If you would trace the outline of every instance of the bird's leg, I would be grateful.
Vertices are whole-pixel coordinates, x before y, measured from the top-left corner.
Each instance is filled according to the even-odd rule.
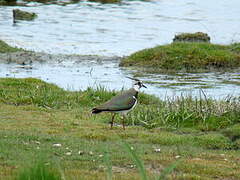
[[[124,121],[126,117],[124,114],[122,117],[122,122],[123,130],[125,130],[125,122]]]
[[[114,118],[116,114],[114,113],[113,112],[111,123],[110,121],[111,126],[111,130],[112,129],[114,121]]]

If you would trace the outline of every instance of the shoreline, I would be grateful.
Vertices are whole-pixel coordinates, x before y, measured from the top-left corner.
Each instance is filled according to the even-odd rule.
[[[80,55],[74,54],[70,55],[60,54],[50,54],[41,52],[25,51],[16,51],[18,52],[14,52],[0,53],[0,63],[16,63],[22,65],[30,65],[34,63],[52,63],[71,62],[76,63],[92,61],[100,62],[118,61],[119,63],[122,58],[123,57],[113,56],[108,56],[88,55]]]

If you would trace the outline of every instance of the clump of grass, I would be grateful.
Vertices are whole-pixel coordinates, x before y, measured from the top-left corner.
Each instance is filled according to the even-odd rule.
[[[8,44],[1,40],[0,41],[0,53],[8,53],[12,52],[23,51],[23,49],[9,46]]]
[[[222,134],[229,138],[234,144],[235,149],[240,149],[240,124],[236,124],[234,125],[222,130]]]
[[[126,151],[130,156],[134,163],[137,167],[139,171],[140,176],[141,174],[141,178],[142,180],[146,180],[148,179],[147,177],[146,170],[143,163],[140,159],[137,154],[129,144],[125,142],[123,142],[123,145],[125,146],[123,146]]]
[[[232,126],[227,128],[227,129],[222,130],[222,132],[225,136],[229,137],[232,141],[234,141],[238,139],[240,139],[240,124],[236,124]]]
[[[184,42],[182,41],[187,42],[210,42],[210,36],[209,38],[208,34],[200,32],[195,32],[197,33],[183,33],[176,35],[175,36],[173,40],[173,42]]]
[[[151,179],[150,176],[148,176],[146,168],[144,166],[144,162],[142,161],[137,153],[132,146],[124,141],[122,141],[123,147],[128,154],[131,158],[137,168],[138,168],[139,174],[142,180],[146,180]],[[175,162],[169,166],[163,169],[159,176],[155,179],[162,180],[166,179],[166,176],[172,173],[177,166],[178,162],[177,160],[176,162]]]
[[[200,99],[189,96],[190,97],[178,97],[159,102],[148,106],[140,104],[135,111],[131,112],[128,119],[128,123],[134,125],[142,125],[148,128],[161,127],[181,128],[186,127],[193,127],[197,129],[204,130],[215,130],[225,128],[234,124],[239,123],[240,115],[240,99],[236,98],[225,100],[215,100],[205,97]]]
[[[61,175],[57,171],[51,170],[51,168],[46,166],[43,162],[38,162],[40,163],[36,163],[34,166],[30,167],[27,167],[22,170],[17,177],[16,180],[61,180]]]
[[[211,133],[203,135],[194,137],[194,138],[193,142],[197,143],[200,147],[204,147],[210,149],[230,149],[232,148],[232,144],[229,138],[225,137],[221,134],[209,134]]]
[[[153,68],[158,71],[167,70],[171,70],[176,71],[181,70],[192,71],[196,71],[200,69],[219,68],[235,68],[240,66],[240,55],[238,49],[239,49],[237,45],[228,45],[228,46],[205,43],[176,42],[171,44],[167,45],[158,46],[153,48],[141,50],[141,51],[134,53],[121,61],[120,66],[135,66]]]

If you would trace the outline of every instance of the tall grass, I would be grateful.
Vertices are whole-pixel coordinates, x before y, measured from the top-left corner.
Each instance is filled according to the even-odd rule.
[[[104,154],[104,160],[103,158],[106,168],[107,168],[106,175],[107,173],[107,178],[105,179],[109,180],[112,180],[113,173],[112,170],[112,164],[110,154],[107,150]]]
[[[19,174],[16,178],[16,180],[61,180],[61,177],[59,172],[51,170],[47,165],[42,162],[39,162],[34,165],[35,166],[29,167],[25,167]]]
[[[142,125],[148,128],[160,127],[161,126],[177,128],[182,127],[195,127],[199,129],[206,130],[215,130],[227,127],[240,122],[240,98],[235,98],[231,97],[224,100],[215,100],[207,97],[201,92],[200,98],[189,96],[185,96],[175,97],[169,98],[164,101],[159,101],[159,103],[148,106],[143,104],[139,105],[137,109],[130,114],[128,119],[128,123],[134,125]]]
[[[41,161],[37,162],[30,167],[28,166],[21,168],[15,179],[16,180],[60,180],[65,179],[65,176],[58,170],[40,160]],[[142,180],[147,180],[152,179],[147,174],[147,172],[143,162],[140,158],[136,151],[131,147],[131,145],[126,142],[122,140],[121,139],[122,145],[122,149],[129,155],[133,162],[136,167],[138,168],[139,174]],[[106,168],[106,179],[108,180],[112,180],[113,178],[112,166],[111,157],[109,151],[105,151],[105,153],[103,159],[103,163],[105,164]],[[177,166],[177,161],[174,163],[162,170],[160,174],[156,179],[163,180],[165,179],[167,175],[171,174]],[[77,177],[75,177],[81,179],[81,176]]]
[[[144,180],[146,180],[153,179],[148,176],[146,168],[144,166],[144,162],[142,161],[137,153],[131,145],[123,140],[120,140],[122,144],[122,148],[130,157],[132,161],[137,168],[141,179]],[[111,180],[113,179],[112,164],[109,151],[108,153],[107,151],[104,156],[104,162],[106,166],[107,170],[106,172],[107,174],[107,180]],[[165,179],[167,175],[171,174],[177,166],[178,162],[178,161],[175,162],[161,171],[159,176],[155,179],[162,180],[164,180]]]
[[[131,146],[127,143],[123,141],[122,144],[123,142],[123,146],[126,151],[129,154],[137,168],[138,168],[139,172],[140,175],[142,180],[146,180],[148,179],[147,177],[146,170],[145,170],[143,162],[141,161],[137,154]]]

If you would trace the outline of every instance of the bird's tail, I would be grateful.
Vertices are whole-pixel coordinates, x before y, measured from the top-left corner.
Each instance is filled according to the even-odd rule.
[[[102,112],[102,110],[95,108],[92,109],[92,114],[96,114]]]

